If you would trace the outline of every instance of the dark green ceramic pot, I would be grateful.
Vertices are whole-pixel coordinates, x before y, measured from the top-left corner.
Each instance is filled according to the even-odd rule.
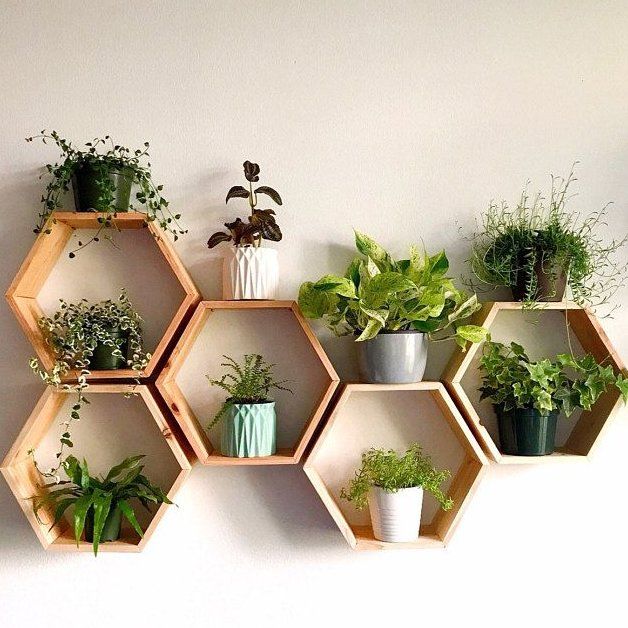
[[[100,542],[114,541],[120,539],[121,527],[121,522],[122,514],[120,508],[114,507],[109,513],[105,521],[104,527],[101,534]],[[85,521],[85,540],[90,543],[93,542],[94,522],[94,512],[92,508],[89,509]]]
[[[89,361],[89,369],[94,371],[99,370],[114,370],[126,367],[126,359],[128,348],[128,332],[120,330],[112,330],[111,337],[118,339],[124,339],[120,348],[123,357],[113,355],[115,347],[99,343],[97,344]]]
[[[129,208],[131,188],[133,183],[133,172],[129,169],[113,169],[108,172],[108,177],[115,187],[113,194],[113,201],[111,206],[100,199],[100,192],[96,182],[99,176],[98,170],[89,165],[85,165],[75,171],[72,181],[76,212],[105,212],[113,210],[117,212],[128,212]]]
[[[496,406],[495,410],[497,415],[500,444],[500,450],[503,454],[523,456],[538,456],[549,455],[554,452],[558,411],[555,411],[546,416],[542,416],[538,410],[531,408],[522,408],[506,411],[500,406]]]

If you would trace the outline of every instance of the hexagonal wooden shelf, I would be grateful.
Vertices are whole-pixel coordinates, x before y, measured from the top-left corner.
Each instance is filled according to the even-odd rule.
[[[45,315],[37,299],[43,286],[76,229],[95,229],[99,227],[99,214],[55,211],[47,225],[51,232],[39,235],[6,293],[6,297],[25,333],[45,368],[50,370],[54,363],[54,354],[46,343],[37,321]],[[176,253],[170,241],[155,221],[147,222],[143,213],[137,212],[119,213],[112,222],[115,229],[122,230],[148,228],[155,242],[185,294],[184,298],[170,322],[141,377],[149,377],[162,357],[177,332],[189,316],[192,309],[201,299],[200,293]],[[131,369],[92,371],[88,380],[134,378],[138,375]],[[70,372],[63,380],[68,381],[76,378],[76,372]]]
[[[530,464],[574,461],[588,456],[593,450],[604,429],[622,405],[620,393],[614,387],[603,394],[590,411],[583,411],[577,419],[563,447],[557,447],[554,454],[546,456],[515,456],[502,454],[489,430],[485,426],[488,416],[480,416],[478,408],[471,400],[462,380],[473,368],[477,368],[477,357],[482,344],[468,344],[466,351],[456,349],[442,376],[444,382],[489,458],[498,464]],[[530,317],[540,315],[545,311],[563,312],[569,329],[573,331],[584,352],[592,354],[598,362],[605,361],[613,366],[615,372],[625,371],[624,365],[595,316],[588,310],[570,302],[550,302],[541,304],[529,313]],[[473,317],[472,323],[491,329],[500,312],[523,311],[522,302],[486,302]]]
[[[443,547],[450,539],[487,467],[488,460],[441,382],[420,382],[413,384],[373,384],[351,383],[345,385],[332,410],[326,424],[304,464],[304,470],[348,543],[355,550],[427,548]],[[413,441],[420,442],[439,468],[449,468],[453,477],[445,487],[455,504],[450,511],[442,511],[432,497],[426,494],[419,538],[414,543],[389,543],[374,539],[368,512],[360,513],[347,501],[340,499],[340,488],[348,485],[359,465],[362,452],[371,447],[393,448],[401,453]],[[425,444],[434,438],[437,446]]]
[[[294,301],[201,301],[157,380],[157,386],[170,410],[178,422],[200,461],[207,465],[257,465],[296,464],[300,459],[322,416],[324,411],[338,384],[339,379],[328,357]],[[285,366],[285,356],[292,354],[297,361],[289,373],[278,372],[279,379],[289,379],[294,392],[293,397],[279,390],[275,396],[283,409],[278,409],[278,452],[272,456],[253,458],[224,457],[213,445],[206,429],[199,419],[201,412],[206,417],[206,425],[224,400],[224,393],[216,389],[212,393],[204,375],[216,377],[223,371],[220,365],[223,353],[230,355],[239,361],[244,353],[261,353],[269,362],[277,362],[280,368]],[[181,381],[181,375],[189,374],[198,386],[186,387]],[[303,377],[294,378],[294,373],[312,378],[313,382],[305,382]],[[306,409],[293,406],[300,398]],[[262,330],[251,328],[259,324]],[[217,330],[214,336],[210,335],[213,329]]]
[[[81,540],[78,548],[70,525],[66,519],[50,530],[54,518],[52,510],[40,511],[41,524],[33,513],[31,498],[40,492],[43,480],[27,451],[37,448],[43,441],[71,392],[64,392],[48,387],[40,399],[0,467],[2,473],[44,548],[48,550],[71,551],[92,551],[92,544]],[[172,453],[175,465],[179,470],[166,494],[172,500],[191,469],[191,457],[185,452],[186,442],[180,443],[148,387],[143,385],[109,384],[91,384],[87,395],[100,394],[117,394],[136,393],[141,398]],[[141,539],[133,530],[124,528],[121,540],[100,544],[99,552],[140,552],[149,541],[169,505],[161,504],[152,517]]]

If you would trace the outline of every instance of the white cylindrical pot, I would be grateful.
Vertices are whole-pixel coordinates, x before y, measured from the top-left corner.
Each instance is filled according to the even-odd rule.
[[[372,524],[374,537],[378,540],[386,542],[409,542],[416,541],[419,537],[421,514],[423,498],[423,489],[419,487],[401,489],[395,492],[388,492],[379,487],[375,486],[370,489],[368,501]]]
[[[277,251],[269,248],[249,246],[239,246],[230,248],[224,259],[223,268],[223,299],[228,300],[274,300],[278,284],[279,271]]]

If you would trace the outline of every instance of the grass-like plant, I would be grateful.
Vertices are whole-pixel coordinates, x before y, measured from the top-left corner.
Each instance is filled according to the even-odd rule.
[[[117,508],[128,521],[139,536],[143,538],[143,532],[137,520],[134,509],[129,500],[136,498],[149,513],[153,504],[172,503],[162,489],[151,484],[147,477],[141,473],[144,467],[139,462],[146,456],[137,455],[128,458],[111,468],[105,476],[97,477],[90,475],[87,463],[84,458],[81,463],[73,456],[68,456],[62,463],[63,469],[69,479],[58,483],[46,485],[42,488],[64,485],[62,487],[33,498],[33,510],[40,523],[39,512],[42,508],[54,509],[54,520],[51,529],[60,522],[68,508],[73,507],[73,531],[78,546],[88,517],[93,523],[93,553],[97,555],[101,537],[108,515]]]
[[[268,186],[259,186],[254,189],[252,184],[259,181],[260,168],[258,164],[246,160],[243,165],[245,178],[248,183],[248,189],[242,186],[234,186],[227,192],[226,203],[233,198],[247,198],[250,209],[250,214],[245,222],[238,217],[235,221],[225,224],[227,232],[221,231],[213,233],[207,243],[209,249],[213,248],[222,242],[232,241],[235,246],[246,245],[260,246],[261,240],[278,241],[282,240],[282,233],[276,222],[274,209],[261,209],[257,207],[259,199],[258,194],[269,196],[277,205],[282,206],[282,199],[276,190]]]
[[[274,389],[293,393],[289,388],[285,386],[288,380],[276,381],[273,370],[276,365],[266,362],[260,354],[245,354],[243,364],[239,363],[231,357],[224,355],[226,361],[220,365],[229,371],[222,375],[220,379],[212,379],[207,375],[210,385],[222,388],[228,395],[227,399],[213,419],[207,429],[214,427],[232,405],[262,403],[270,401],[270,391]]]
[[[444,251],[431,256],[415,247],[411,248],[409,259],[395,261],[388,252],[370,237],[357,231],[355,235],[356,248],[361,255],[354,258],[343,276],[327,275],[315,282],[306,282],[301,285],[298,299],[300,308],[306,317],[313,319],[322,318],[329,329],[337,335],[356,334],[358,342],[372,339],[380,332],[404,330],[412,330],[432,334],[450,328],[457,343],[464,348],[467,341],[479,342],[485,338],[486,330],[474,325],[460,325],[459,321],[467,318],[480,308],[476,295],[469,295],[457,289],[447,274],[450,265]]]
[[[531,361],[522,346],[512,341],[509,346],[488,340],[484,345],[480,365],[484,372],[480,399],[491,399],[494,405],[506,411],[515,409],[534,408],[544,417],[555,411],[562,412],[569,417],[577,407],[588,411],[609,386],[617,386],[625,402],[628,402],[628,380],[621,374],[616,375],[611,365],[605,366],[598,364],[592,355],[588,354],[582,357],[575,357],[569,354],[559,354],[555,358]]]
[[[69,416],[62,424],[63,432],[60,439],[60,451],[56,454],[57,464],[47,472],[41,471],[44,476],[57,478],[65,447],[73,447],[70,430],[72,421],[79,420],[82,407],[89,402],[84,393],[88,386],[86,378],[90,375],[89,364],[97,345],[104,345],[112,348],[112,356],[124,359],[129,367],[139,375],[146,366],[151,356],[144,351],[142,341],[142,318],[135,310],[128,298],[126,291],[122,290],[117,301],[110,299],[93,304],[84,299],[76,303],[68,303],[60,298],[60,309],[51,317],[41,317],[37,323],[44,333],[45,341],[51,348],[55,356],[55,362],[50,370],[43,369],[37,357],[30,357],[29,365],[45,384],[66,391],[76,391],[77,399]],[[76,382],[62,382],[62,378],[73,369],[78,372]],[[127,354],[123,355],[121,349],[123,344],[127,344]]]
[[[368,504],[368,494],[371,487],[379,487],[388,492],[396,492],[404,488],[420,487],[432,495],[441,506],[443,510],[450,510],[453,505],[453,500],[445,494],[441,488],[442,483],[451,477],[451,473],[447,470],[435,470],[430,457],[423,453],[421,445],[417,443],[412,443],[404,454],[400,455],[394,450],[371,448],[362,454],[360,469],[356,471],[348,489],[343,488],[340,493],[341,497],[353,503],[358,510],[364,509]]]
[[[511,288],[524,287],[523,301],[534,305],[539,290],[538,279],[539,271],[547,275],[554,293],[558,274],[565,273],[571,292],[571,299],[583,307],[597,307],[608,304],[612,296],[622,283],[628,269],[628,264],[622,264],[616,258],[616,253],[628,242],[628,237],[605,241],[598,230],[607,223],[608,206],[585,215],[567,207],[570,200],[570,187],[576,180],[573,169],[567,178],[553,177],[549,199],[538,193],[532,198],[525,189],[515,208],[510,208],[505,201],[500,204],[492,202],[482,217],[480,226],[472,238],[471,268],[476,280],[493,288],[500,286]]]
[[[95,185],[98,191],[99,205],[105,215],[98,218],[100,226],[96,234],[84,243],[80,241],[78,248],[71,252],[69,257],[74,257],[77,251],[99,240],[104,229],[115,228],[116,209],[114,205],[115,193],[115,185],[109,176],[111,172],[126,173],[139,188],[135,195],[138,206],[130,205],[130,209],[139,211],[144,208],[147,222],[157,221],[162,230],[171,233],[175,241],[180,236],[188,232],[179,226],[180,214],[174,214],[170,211],[168,202],[162,195],[163,186],[153,183],[148,150],[150,142],[145,142],[142,148],[133,150],[117,144],[108,136],[87,142],[82,150],[74,147],[71,142],[63,138],[55,131],[42,130],[40,134],[26,139],[29,143],[40,138],[45,144],[52,143],[62,152],[57,163],[46,165],[46,172],[51,178],[41,199],[43,206],[37,225],[34,229],[35,233],[49,233],[48,221],[51,216],[54,223],[54,211],[61,207],[65,195],[70,189],[73,177],[82,168],[86,167],[96,172]],[[110,236],[105,233],[104,238],[111,240]]]

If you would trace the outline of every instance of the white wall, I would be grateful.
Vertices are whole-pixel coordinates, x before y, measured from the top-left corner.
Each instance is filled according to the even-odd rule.
[[[223,204],[227,188],[240,182],[240,164],[247,158],[261,163],[263,182],[277,187],[286,202],[278,214],[286,237],[279,247],[282,266],[282,297],[291,298],[302,280],[340,268],[349,259],[353,225],[373,235],[397,253],[423,238],[432,251],[445,246],[459,275],[468,249],[461,236],[492,197],[514,199],[527,179],[545,188],[549,172],[566,173],[572,161],[580,158],[578,208],[595,209],[613,199],[612,232],[627,233],[628,7],[625,2],[381,2],[371,1],[96,2],[0,0],[0,197],[2,205],[0,285],[7,286],[30,246],[42,183],[36,176],[54,151],[22,139],[46,126],[79,142],[107,132],[131,147],[150,139],[154,173],[191,231],[176,247],[206,297],[219,297],[217,264],[205,247],[207,236],[236,210]],[[203,626],[378,625],[382,622],[439,624],[619,626],[626,611],[622,566],[628,558],[625,497],[627,417],[625,412],[611,427],[594,460],[587,464],[490,470],[448,549],[443,551],[351,553],[299,468],[196,469],[144,553],[136,556],[45,554],[4,482],[0,482],[0,624],[8,628],[54,621],[73,625]],[[26,365],[31,351],[6,304],[0,308],[3,358],[0,367],[3,406],[0,451],[8,449],[42,389]],[[628,357],[627,308],[603,324],[619,351]],[[350,344],[323,337],[340,374],[350,377],[353,367]],[[432,354],[433,375],[450,348]],[[626,304],[626,287],[616,298]]]

